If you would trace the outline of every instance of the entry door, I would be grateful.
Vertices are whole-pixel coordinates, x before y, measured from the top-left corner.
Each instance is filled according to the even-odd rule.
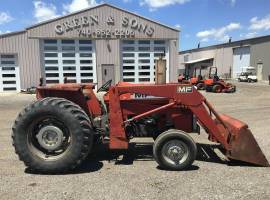
[[[263,67],[263,64],[262,63],[258,63],[257,66],[257,78],[258,80],[262,80],[263,76],[262,78]]]
[[[102,84],[106,83],[107,81],[112,80],[112,84],[115,84],[114,69],[114,65],[110,64],[105,64],[103,65],[102,66]]]

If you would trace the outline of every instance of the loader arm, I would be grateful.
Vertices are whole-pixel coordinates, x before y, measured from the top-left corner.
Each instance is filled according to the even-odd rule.
[[[171,106],[185,107],[191,110],[208,134],[210,140],[220,143],[226,151],[227,156],[231,158],[264,166],[269,166],[269,164],[250,131],[245,123],[227,116],[219,115],[201,93],[198,92],[195,88],[190,85],[180,84],[149,85],[135,84],[134,85],[124,86],[117,85],[109,89],[109,100],[110,112],[109,116],[110,122],[110,149],[128,148],[128,140],[125,133],[124,124],[151,114],[166,110]],[[124,121],[122,116],[120,100],[120,95],[124,94],[129,93],[133,94],[136,93],[153,96],[168,98],[170,103],[161,107],[136,116],[129,120]]]

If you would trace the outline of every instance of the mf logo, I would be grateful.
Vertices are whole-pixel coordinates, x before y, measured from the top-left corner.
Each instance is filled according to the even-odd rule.
[[[192,93],[193,89],[192,90],[192,86],[178,86],[177,88],[177,92],[180,93]]]

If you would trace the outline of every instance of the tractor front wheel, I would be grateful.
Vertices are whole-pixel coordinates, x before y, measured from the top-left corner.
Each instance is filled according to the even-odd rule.
[[[92,146],[93,134],[91,124],[88,116],[79,106],[65,99],[59,98],[45,98],[35,102],[26,107],[18,116],[12,128],[13,133],[12,135],[13,143],[15,150],[19,157],[30,169],[43,173],[62,173],[75,168],[86,158]]]
[[[189,168],[192,164],[196,158],[197,152],[197,148],[196,144],[193,140],[189,135],[182,131],[176,130],[169,130],[165,132],[164,132],[158,136],[154,143],[153,150],[154,158],[161,168],[172,170],[181,170]]]

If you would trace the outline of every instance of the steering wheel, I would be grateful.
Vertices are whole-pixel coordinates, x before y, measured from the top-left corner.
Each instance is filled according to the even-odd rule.
[[[110,80],[108,81],[101,86],[97,91],[98,92],[107,92],[108,91],[110,86],[111,86],[112,82],[112,80]]]

